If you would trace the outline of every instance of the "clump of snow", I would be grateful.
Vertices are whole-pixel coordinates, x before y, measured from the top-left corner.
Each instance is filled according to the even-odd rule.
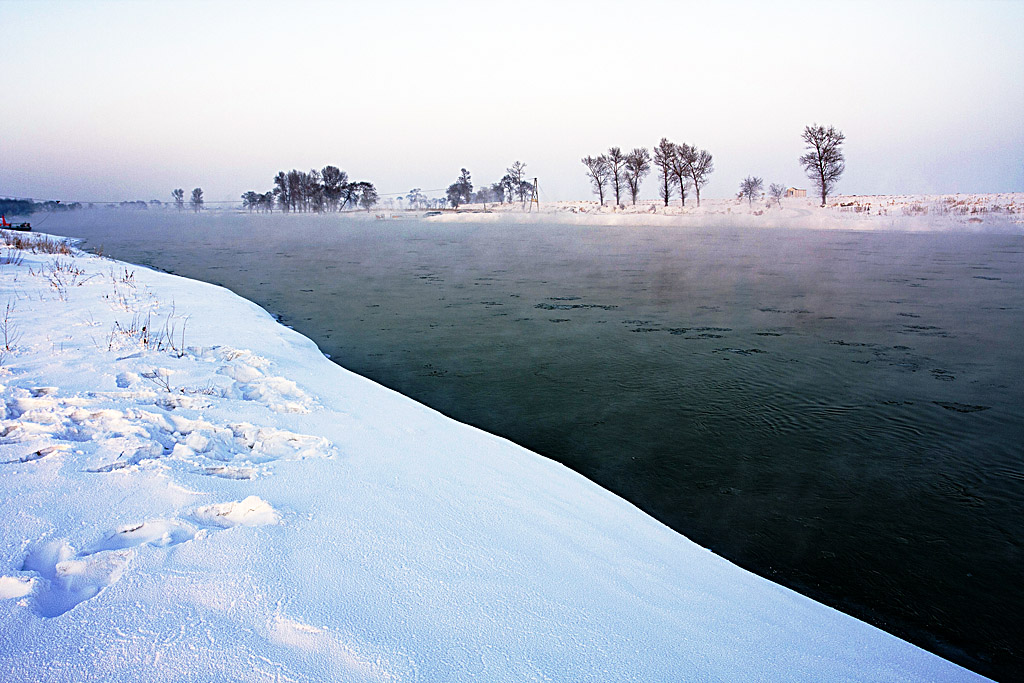
[[[250,496],[241,501],[216,504],[199,507],[192,514],[193,518],[203,524],[226,528],[236,526],[259,526],[275,524],[279,521],[279,515],[270,504],[256,496]]]
[[[459,424],[325,360],[315,345],[227,290],[82,254],[26,253],[0,261],[0,311],[9,300],[5,347],[0,355],[0,594],[0,680],[108,681],[153,680],[490,680],[805,680],[961,681],[980,678],[958,666],[728,563],[567,469],[499,438]]]
[[[36,582],[36,579],[31,577],[9,576],[0,576],[0,599],[10,599],[23,597],[31,593]]]

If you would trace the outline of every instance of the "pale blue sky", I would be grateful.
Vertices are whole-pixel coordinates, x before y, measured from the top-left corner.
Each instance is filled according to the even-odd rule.
[[[544,200],[590,197],[580,158],[610,147],[654,146],[662,136],[707,148],[716,158],[709,196],[730,196],[747,173],[796,186],[809,186],[797,163],[802,126],[816,121],[845,131],[848,170],[838,188],[845,193],[1024,191],[1024,1],[756,2],[560,1],[474,2],[28,2],[0,0],[0,68],[3,102],[0,118],[0,194],[71,200],[169,199],[171,188],[203,186],[209,199],[236,199],[244,190],[269,190],[275,171],[336,164],[358,179],[371,179],[382,193],[446,187],[465,165],[477,183],[496,181],[517,158],[539,177]],[[655,197],[655,182],[647,180],[644,195]]]

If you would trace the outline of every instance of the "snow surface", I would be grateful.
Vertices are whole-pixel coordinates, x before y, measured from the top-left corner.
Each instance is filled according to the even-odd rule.
[[[53,255],[0,248],[0,492],[0,681],[678,681],[958,681],[983,679],[930,653],[734,566],[564,467],[503,440],[454,421],[333,364],[308,340],[228,290],[85,254]]]
[[[449,211],[428,220],[440,222],[467,221],[559,222],[581,225],[668,226],[706,228],[727,227],[869,230],[994,232],[1017,234],[1024,233],[1024,193],[1004,193],[1000,194],[830,196],[826,208],[820,208],[820,198],[784,198],[778,203],[763,198],[752,203],[738,199],[703,199],[699,208],[693,195],[688,195],[686,207],[681,207],[678,196],[666,207],[661,200],[639,200],[635,206],[627,199],[617,208],[609,198],[602,207],[597,200],[542,203],[537,207],[515,203],[483,205],[463,205],[457,212]],[[376,214],[388,218],[391,214]]]

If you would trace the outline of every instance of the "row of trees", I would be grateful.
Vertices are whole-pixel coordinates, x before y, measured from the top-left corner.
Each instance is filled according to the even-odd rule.
[[[714,169],[712,154],[685,143],[676,144],[663,137],[652,155],[646,148],[635,148],[626,154],[618,147],[611,147],[606,154],[584,157],[581,161],[587,169],[587,175],[602,206],[606,187],[610,187],[614,193],[616,205],[622,205],[621,194],[628,190],[633,204],[636,204],[642,180],[650,173],[652,161],[659,171],[659,195],[667,206],[677,189],[684,207],[687,192],[693,188],[699,206],[701,189],[706,185]]]
[[[462,168],[459,177],[446,190],[447,201],[456,209],[462,204],[475,203],[511,203],[518,199],[524,206],[528,198],[532,196],[535,186],[525,178],[526,164],[516,160],[513,165],[507,168],[505,176],[495,183],[481,187],[474,192],[471,175],[467,169]],[[419,189],[415,189],[406,198],[411,204],[419,200]]]
[[[197,187],[192,190],[190,201],[190,205],[193,211],[198,213],[202,208],[204,204],[203,191],[201,188]],[[171,194],[177,211],[183,211],[185,204],[184,189],[179,188],[173,190]]]
[[[373,184],[366,181],[350,181],[347,173],[334,165],[327,165],[323,169],[306,172],[295,169],[286,172],[281,170],[273,179],[274,186],[272,190],[262,193],[249,191],[241,195],[243,206],[251,211],[273,212],[275,205],[283,212],[335,212],[350,208],[362,207],[368,210],[378,203],[379,196]]]
[[[826,205],[827,196],[833,191],[845,169],[845,159],[842,148],[846,136],[833,126],[826,127],[816,124],[805,127],[802,137],[807,151],[798,159],[809,179],[814,183],[820,194],[822,208]],[[763,179],[755,176],[748,176],[741,181],[738,195],[741,199],[746,198],[749,204],[759,198],[763,189]],[[781,199],[786,191],[785,185],[772,183],[768,189],[768,196],[781,207]]]
[[[581,161],[601,204],[605,202],[605,191],[610,188],[614,195],[616,205],[622,205],[622,196],[627,192],[635,206],[643,179],[649,175],[653,166],[658,169],[659,195],[666,207],[677,192],[684,208],[688,192],[693,191],[699,208],[701,190],[708,182],[714,170],[713,157],[708,151],[686,143],[674,143],[663,137],[652,153],[642,146],[625,153],[620,147],[611,147],[604,155],[584,157]],[[368,210],[378,203],[379,196],[373,184],[365,181],[349,181],[348,174],[335,166],[329,165],[320,170],[279,172],[273,179],[274,189],[263,193],[248,191],[242,195],[243,207],[253,211],[273,212],[275,205],[283,212],[308,212],[341,211],[348,207],[361,207]],[[826,127],[816,124],[805,127],[802,136],[806,151],[798,160],[818,190],[823,207],[845,169],[845,160],[842,148],[846,136],[833,126]],[[455,208],[468,203],[510,203],[518,199],[525,204],[535,188],[525,177],[526,164],[516,160],[501,180],[474,190],[470,172],[462,167],[459,177],[446,190],[447,201]],[[740,182],[739,196],[752,204],[763,192],[763,178],[749,175]],[[418,187],[402,198],[414,207],[426,206],[429,200]],[[193,188],[190,202],[191,208],[198,213],[204,205],[202,188]],[[787,189],[784,185],[772,183],[767,192],[778,204]],[[179,188],[172,191],[173,202],[179,211],[185,208],[184,190]]]
[[[650,172],[652,161],[659,173],[659,195],[666,206],[677,191],[684,207],[688,190],[693,190],[699,207],[701,189],[706,185],[714,168],[712,155],[707,151],[685,143],[676,144],[663,137],[654,150],[653,156],[644,148],[636,148],[626,154],[618,147],[611,147],[606,154],[581,158],[595,193],[603,206],[605,190],[610,186],[614,193],[616,205],[621,205],[621,194],[627,189],[635,205],[642,180]],[[841,148],[846,136],[833,126],[826,127],[815,124],[805,127],[802,136],[807,152],[798,159],[807,175],[818,189],[823,207],[845,169],[845,159]],[[739,196],[751,202],[763,191],[763,179],[749,175],[741,182]],[[769,188],[769,194],[778,204],[786,190],[785,186],[773,183]]]

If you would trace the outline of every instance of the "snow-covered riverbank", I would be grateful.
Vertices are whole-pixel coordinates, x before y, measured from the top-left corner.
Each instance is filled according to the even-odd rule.
[[[699,208],[693,197],[688,197],[684,208],[676,197],[667,207],[661,201],[645,200],[632,204],[626,198],[618,208],[609,198],[602,207],[597,201],[568,201],[545,203],[534,206],[516,203],[512,204],[467,205],[431,218],[435,221],[466,221],[557,222],[584,225],[665,226],[711,228],[727,226],[777,228],[924,231],[953,231],[1024,233],[1024,193],[1004,193],[998,194],[837,196],[829,198],[827,207],[821,208],[819,199],[808,197],[783,198],[778,202],[763,199],[752,203],[738,199],[703,199]]]
[[[730,564],[560,465],[427,409],[330,363],[309,340],[277,323],[263,310],[223,289],[84,254],[43,253],[0,248],[0,381],[4,410],[0,434],[0,616],[0,680],[147,680],[488,681],[833,680],[922,681],[979,679],[962,668]]]

